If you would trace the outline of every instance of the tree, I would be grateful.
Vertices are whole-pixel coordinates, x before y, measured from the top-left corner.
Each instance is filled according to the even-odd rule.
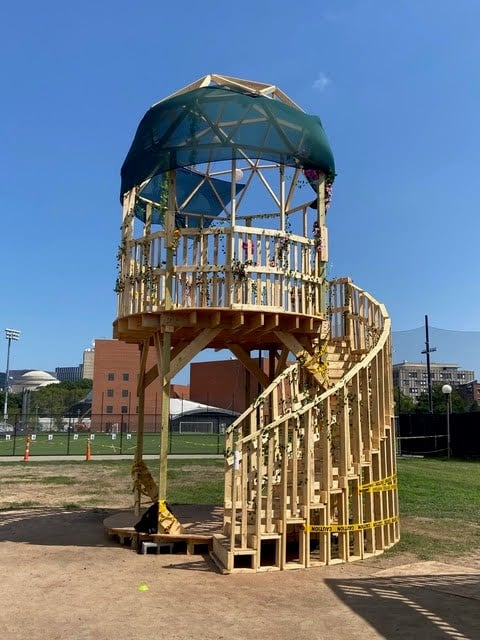
[[[480,406],[478,402],[474,401],[472,402],[470,402],[468,410],[470,412],[480,412]]]
[[[442,384],[434,384],[432,388],[432,393],[433,413],[445,413],[447,406],[447,396],[442,391]],[[466,406],[464,401],[458,393],[456,389],[452,387],[451,398],[451,413],[462,413],[466,411]],[[419,397],[415,409],[415,413],[429,413],[429,400],[427,392],[423,392]]]
[[[402,393],[398,387],[394,387],[395,413],[396,415],[413,413],[415,408],[415,403],[411,397],[407,395]]]
[[[69,415],[69,408],[85,398],[92,386],[92,380],[82,380],[77,382],[63,382],[55,384],[51,384],[33,391],[17,394],[9,394],[9,421],[13,424],[25,421],[31,426],[37,426],[38,418],[50,418],[52,426],[63,428],[63,419]],[[22,400],[23,402],[23,416],[22,413]],[[27,393],[26,402],[24,396]]]
[[[18,420],[21,413],[22,403],[22,394],[13,393],[9,390],[8,397],[8,424],[15,424]],[[5,394],[2,390],[0,393],[0,400],[1,420],[3,420],[3,414],[5,398]]]

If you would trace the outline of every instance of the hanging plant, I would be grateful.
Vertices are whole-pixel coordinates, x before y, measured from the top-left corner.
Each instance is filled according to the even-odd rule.
[[[328,210],[331,202],[333,191],[333,185],[336,175],[334,172],[330,171],[325,175],[325,210]],[[316,191],[318,190],[318,182],[322,173],[316,169],[304,169],[303,172],[308,181],[312,188]],[[313,208],[317,208],[317,199],[309,205]]]
[[[162,175],[161,186],[160,200],[159,205],[160,203],[160,210],[163,215],[168,207],[168,195],[169,185],[168,176],[168,172],[164,172]]]
[[[250,259],[243,262],[235,258],[232,262],[232,273],[233,277],[237,284],[247,283],[246,282],[248,279],[248,274],[246,269],[251,266],[255,266],[255,262]],[[251,289],[254,296],[258,295],[257,294],[257,283],[251,279]]]
[[[253,260],[250,259],[243,262],[237,259],[232,261],[232,274],[234,278],[237,282],[241,283],[246,281],[248,276],[246,270],[247,267],[254,265]]]
[[[122,274],[122,266],[123,260],[127,254],[127,244],[125,239],[123,239],[117,250],[116,261],[117,275],[114,290],[117,294],[122,293],[125,289],[125,278]]]
[[[122,276],[118,275],[116,279],[115,285],[114,289],[115,293],[119,294],[123,292],[125,289],[125,280]]]
[[[322,243],[321,228],[318,222],[319,221],[314,221],[313,226],[313,238],[315,249],[317,253],[320,253],[322,249]]]
[[[170,249],[175,253],[178,247],[180,241],[181,235],[181,233],[179,229],[175,229],[173,233],[173,236],[172,241],[170,245]]]
[[[276,242],[276,256],[278,265],[283,271],[287,271],[289,267],[290,240],[290,234],[288,233],[283,236],[278,236]]]

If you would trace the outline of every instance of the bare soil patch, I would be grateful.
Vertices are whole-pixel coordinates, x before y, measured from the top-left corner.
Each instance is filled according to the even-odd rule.
[[[11,464],[0,467],[2,478],[1,506],[34,502],[37,508],[18,508],[0,511],[0,583],[3,587],[0,614],[1,640],[73,639],[120,640],[161,635],[169,640],[254,640],[265,635],[279,640],[310,639],[329,640],[387,638],[480,638],[480,555],[422,563],[410,554],[389,554],[356,563],[304,570],[223,576],[217,573],[208,556],[164,555],[140,555],[104,536],[103,518],[131,505],[130,477],[116,476],[115,468],[104,471],[83,465],[44,465],[45,473],[32,466]],[[76,509],[65,507],[76,503]]]

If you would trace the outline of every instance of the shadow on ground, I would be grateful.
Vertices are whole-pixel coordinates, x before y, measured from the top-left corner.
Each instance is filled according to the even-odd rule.
[[[118,514],[118,510],[100,509],[96,508],[69,510],[54,508],[42,508],[38,509],[0,511],[0,542],[6,541],[36,545],[59,546],[96,547],[123,547],[126,553],[136,552],[136,546],[122,545],[115,537],[111,538],[105,533],[104,520],[110,516]],[[176,544],[175,552],[163,560],[163,566],[173,569],[196,571],[216,571],[216,567],[210,559],[207,553],[202,553],[185,560],[186,550],[186,543]]]
[[[325,579],[326,583],[339,599],[371,626],[383,637],[389,640],[409,640],[415,638],[469,640],[480,639],[480,573],[460,574],[444,575],[407,575],[399,577],[391,577],[363,579]]]
[[[53,508],[6,511],[0,511],[0,541],[8,541],[41,545],[63,545],[96,547],[101,546],[109,547],[118,545],[104,534],[103,519],[116,512],[114,510],[91,508],[87,509],[69,510]]]

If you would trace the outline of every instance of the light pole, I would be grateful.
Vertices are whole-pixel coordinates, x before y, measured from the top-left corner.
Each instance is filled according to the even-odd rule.
[[[442,385],[442,393],[446,395],[447,401],[446,406],[447,428],[447,458],[450,458],[450,423],[451,403],[451,399],[452,387],[448,384]]]
[[[8,342],[7,354],[6,369],[5,378],[4,401],[4,412],[3,419],[5,428],[6,427],[8,416],[8,397],[10,369],[9,364],[10,360],[10,356],[11,340],[18,341],[20,336],[20,331],[6,328],[5,331],[5,336]]]
[[[435,352],[436,348],[430,348],[429,340],[428,317],[429,316],[425,315],[425,339],[426,337],[425,346],[426,348],[420,353],[426,354],[427,374],[427,381],[429,408],[429,413],[433,414],[433,402],[432,391],[431,376],[430,357],[430,353]]]

